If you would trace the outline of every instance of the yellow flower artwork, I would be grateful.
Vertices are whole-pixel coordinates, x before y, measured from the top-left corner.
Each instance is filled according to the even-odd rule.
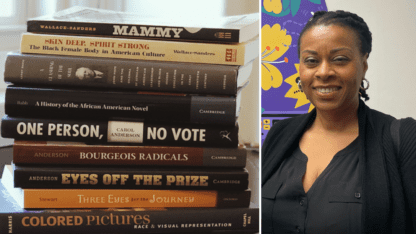
[[[262,89],[266,91],[273,87],[274,88],[280,87],[283,81],[283,77],[281,73],[278,68],[273,65],[273,64],[286,62],[287,64],[289,59],[285,58],[283,60],[277,61],[279,58],[285,54],[292,42],[292,37],[286,34],[286,29],[282,30],[280,24],[276,24],[271,27],[268,25],[264,25],[262,28],[262,39],[261,46],[262,56],[261,61],[262,65],[261,70],[262,80],[261,85]]]
[[[266,11],[268,12],[272,12],[276,14],[280,14],[281,13],[283,8],[281,0],[264,0],[263,3],[263,5]]]
[[[297,71],[298,72],[285,79],[285,82],[291,85],[291,87],[286,94],[284,97],[297,99],[297,101],[295,107],[296,108],[307,104],[310,103],[303,91],[299,89],[297,84],[300,78],[299,77],[299,64],[297,63],[298,64],[294,64]],[[309,112],[315,107],[311,104],[308,111]]]

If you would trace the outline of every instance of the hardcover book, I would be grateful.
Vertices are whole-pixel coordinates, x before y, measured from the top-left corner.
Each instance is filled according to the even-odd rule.
[[[0,233],[29,234],[59,233],[66,234],[89,234],[93,233],[98,234],[118,234],[123,233],[127,234],[144,233],[229,233],[235,234],[238,233],[251,233],[258,232],[259,228],[259,209],[251,204],[249,208],[173,208],[159,208],[155,209],[147,208],[126,208],[120,209],[116,208],[104,209],[57,209],[25,210],[14,200],[15,194],[12,196],[4,187],[0,182]]]
[[[146,209],[140,208],[119,209],[115,208],[109,209],[55,209],[33,210],[25,210],[19,207],[15,202],[10,205],[10,195],[2,188],[0,214],[0,233],[27,234],[42,234],[49,233],[72,234],[113,234],[160,233],[222,233],[239,234],[258,233],[259,229],[259,208],[224,208],[220,209],[212,208],[199,209],[195,208]]]
[[[37,234],[52,233],[71,234],[75,233],[80,234],[118,234],[123,233],[127,234],[144,233],[228,233],[232,234],[243,233],[255,233],[259,231],[259,207],[251,203],[249,208],[163,208],[149,209],[137,208],[119,209],[115,208],[107,209],[57,209],[25,210],[14,200],[15,194],[12,196],[4,187],[0,181],[0,233],[28,234],[29,233]],[[144,216],[146,220],[142,222]]]
[[[85,37],[45,34],[23,33],[21,43],[21,52],[31,54],[42,54],[110,58],[141,60],[150,60],[180,62],[217,64],[232,65],[245,65],[259,56],[259,38],[258,36],[244,43],[229,44],[204,43],[151,40],[142,40],[101,37]]]
[[[80,209],[29,211],[21,211],[8,213],[0,212],[0,233],[26,234],[42,234],[49,233],[72,234],[106,234],[169,233],[180,233],[241,234],[258,233],[259,229],[259,208],[253,208],[189,209],[148,210],[136,208],[130,209],[108,209],[104,210],[94,209],[92,210]]]
[[[1,182],[9,192],[20,206],[26,209],[39,209],[78,208],[123,208],[140,207],[144,208],[171,207],[215,207],[219,208],[228,207],[248,207],[250,203],[251,190],[238,191],[191,190],[145,190],[123,189],[22,189],[13,187],[13,174],[11,165],[6,165],[2,177]]]
[[[240,107],[241,96],[239,91],[236,97],[208,96],[204,96],[185,94],[147,93],[126,92],[72,89],[64,89],[42,88],[8,86],[6,90],[5,101],[5,114],[16,117],[51,118],[97,119],[122,118],[127,118],[169,122],[195,123],[212,124],[235,125],[236,120]]]
[[[226,43],[239,43],[244,42],[258,35],[259,29],[259,13],[255,13],[235,16],[218,17],[210,19],[205,18],[201,19],[195,18],[191,20],[180,17],[170,18],[167,21],[157,17],[150,17],[127,12],[121,12],[76,6],[53,14],[27,20],[27,32],[33,32],[51,34],[69,34],[87,36],[103,36],[133,38],[167,40],[196,41],[202,41]]]
[[[123,120],[85,120],[63,119],[45,119],[10,117],[6,115],[2,118],[1,125],[1,136],[5,138],[13,138],[16,140],[59,141],[86,142],[93,144],[108,144],[139,145],[146,146],[150,145],[171,146],[201,147],[234,148],[238,148],[238,125],[231,126],[221,125],[193,124],[149,123],[136,120],[135,121]]]
[[[252,68],[253,64],[249,63],[244,66],[234,66],[193,63],[195,64],[172,62],[118,59],[100,58],[30,54],[10,53],[7,56],[4,75],[5,82],[24,85],[34,85],[56,87],[82,87],[120,89],[143,91],[178,92],[199,94],[236,95],[238,89],[244,86],[248,81]]]
[[[52,189],[137,189],[180,190],[231,190],[235,191],[248,189],[248,173],[246,169],[228,169],[210,168],[202,169],[198,168],[178,167],[167,168],[143,166],[139,167],[123,167],[109,166],[103,167],[83,166],[43,165],[13,165],[14,173],[14,187],[18,187],[26,189],[41,189],[45,188]]]
[[[77,142],[29,141],[22,141],[16,140],[13,145],[13,162],[17,164],[38,164],[85,165],[129,165],[133,166],[144,165],[202,167],[235,168],[242,168],[246,166],[247,151],[244,147],[234,148],[213,148],[185,147],[141,146],[115,145],[88,145],[84,143]]]

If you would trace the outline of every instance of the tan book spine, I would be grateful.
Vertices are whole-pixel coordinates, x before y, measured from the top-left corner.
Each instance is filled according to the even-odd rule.
[[[204,191],[190,191],[168,190],[119,190],[97,189],[92,190],[82,189],[23,189],[23,200],[24,208],[28,209],[61,208],[124,208],[137,207],[146,208],[153,207],[155,208],[162,207],[248,207],[250,199],[250,191],[232,192]]]
[[[170,41],[150,40],[125,39],[105,37],[88,37],[70,36],[39,34],[26,33],[22,35],[21,48],[21,53],[46,54],[76,56],[101,57],[127,59],[169,61],[181,62],[204,63],[234,65],[242,65],[246,64],[258,56],[258,46],[259,42],[258,37],[244,43],[234,44],[198,43]]]

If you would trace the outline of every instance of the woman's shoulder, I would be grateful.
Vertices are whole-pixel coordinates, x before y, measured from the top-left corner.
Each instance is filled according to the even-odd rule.
[[[309,119],[310,115],[311,114],[302,114],[297,116],[281,120],[278,121],[274,123],[267,135],[269,138],[269,135],[282,134],[291,134],[291,131],[296,128],[300,126],[303,122]]]
[[[416,120],[410,117],[406,118],[400,119],[400,132],[399,130],[400,136],[400,147],[401,151],[406,150],[412,151],[414,155],[415,153],[416,155]],[[407,151],[403,152],[406,153],[406,152]]]
[[[372,119],[381,122],[379,121],[385,122],[383,121],[389,122],[394,121],[392,120],[397,119],[396,118],[390,115],[374,109],[369,108],[370,112],[370,117],[371,115]]]
[[[303,128],[310,119],[312,114],[303,114],[298,116],[285,119],[275,122],[269,131],[264,142],[263,141],[262,150],[264,156],[269,150],[275,147],[280,145],[281,141],[286,141],[299,131],[299,128]]]
[[[410,136],[408,137],[413,136],[412,138],[416,138],[412,135],[416,133],[416,121],[415,119],[411,117],[407,117],[407,118],[398,119],[400,120],[400,135],[402,135],[405,137]],[[390,125],[394,120],[399,120],[394,117],[388,114],[372,109],[370,109],[371,117],[372,120],[376,127],[381,127],[382,124],[386,124]]]
[[[400,120],[402,125],[406,127],[414,128],[416,125],[416,121],[415,119],[411,117],[406,117],[408,118],[404,118]]]

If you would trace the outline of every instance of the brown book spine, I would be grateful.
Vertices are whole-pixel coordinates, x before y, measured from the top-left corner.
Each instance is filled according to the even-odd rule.
[[[232,95],[237,95],[237,88],[242,87],[248,77],[244,71],[252,67],[245,67],[208,64],[194,64],[190,67],[188,63],[183,63],[159,61],[136,60],[64,56],[45,55],[37,54],[24,54],[11,52],[7,56],[4,77],[5,82],[30,86],[69,87],[120,89],[139,91],[171,92],[203,94]],[[102,72],[102,75],[97,75],[95,71]],[[81,72],[86,70],[86,74]]]
[[[86,233],[128,234],[147,233],[225,233],[233,234],[242,233],[257,233],[259,230],[259,208],[233,208],[211,209],[169,209],[145,210],[140,208],[126,209],[114,209],[70,210],[36,211],[32,212],[27,210],[24,212],[0,213],[0,233],[9,233],[10,229],[15,234],[25,234],[29,233],[34,234],[57,233],[63,234]]]
[[[57,164],[80,165],[147,165],[170,166],[192,166],[227,167],[243,168],[246,164],[246,150],[243,148],[211,148],[189,147],[174,147],[140,146],[108,145],[90,145],[74,143],[35,141],[15,141],[13,148],[13,161],[17,164]]]

